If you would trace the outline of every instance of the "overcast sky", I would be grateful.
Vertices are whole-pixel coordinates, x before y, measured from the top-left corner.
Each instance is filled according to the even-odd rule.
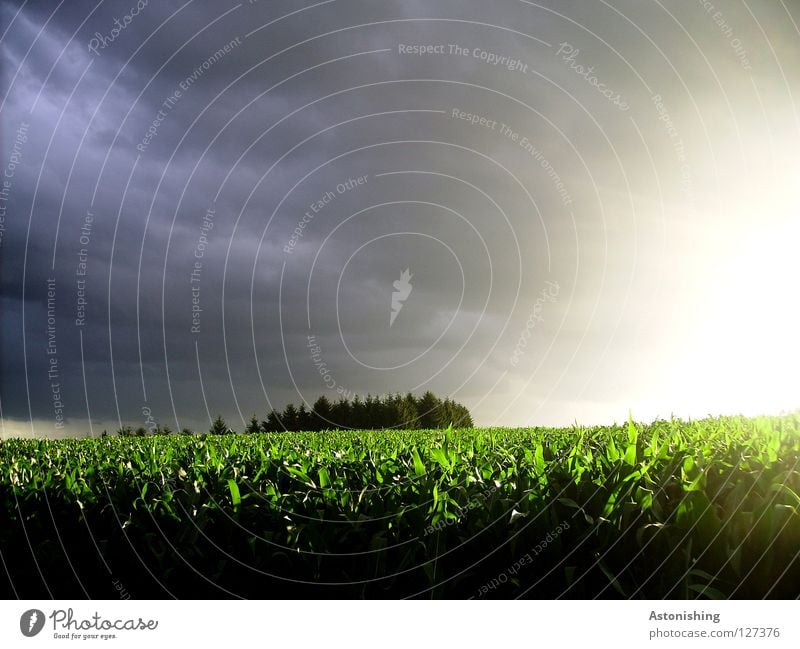
[[[795,1],[581,0],[328,0],[324,2],[78,1],[2,2],[2,105],[0,401],[4,435],[62,435],[154,423],[205,430],[218,412],[239,430],[250,415],[317,398],[430,390],[466,404],[479,425],[589,424],[680,415],[775,412],[800,407],[798,279],[800,140],[800,7]]]

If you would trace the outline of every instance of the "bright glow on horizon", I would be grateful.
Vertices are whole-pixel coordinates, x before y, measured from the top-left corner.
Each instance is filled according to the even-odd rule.
[[[797,258],[800,241],[800,195],[796,182],[800,174],[800,164],[788,164],[786,157],[776,168],[764,170],[752,180],[752,185],[760,188],[750,201],[742,201],[739,194],[728,201],[730,226],[718,225],[713,233],[714,249],[708,251],[705,266],[697,269],[705,289],[694,300],[695,311],[685,315],[692,320],[692,337],[675,352],[671,381],[657,397],[660,402],[673,402],[676,412],[686,412],[696,416],[707,414],[776,414],[800,408],[800,269]]]

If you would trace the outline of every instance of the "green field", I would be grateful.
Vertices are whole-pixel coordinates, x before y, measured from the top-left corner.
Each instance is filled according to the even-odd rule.
[[[800,596],[800,414],[778,417],[667,421],[596,428],[333,432],[203,436],[165,436],[54,441],[7,440],[0,443],[0,546],[5,570],[0,573],[6,597],[117,597],[120,593],[137,598],[249,597],[254,598],[326,597],[739,598]]]

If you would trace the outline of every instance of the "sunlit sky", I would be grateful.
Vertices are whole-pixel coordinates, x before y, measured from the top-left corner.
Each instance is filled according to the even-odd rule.
[[[0,401],[4,435],[65,435],[152,424],[205,430],[218,412],[239,430],[251,414],[326,397],[432,390],[467,405],[479,426],[604,424],[628,418],[774,413],[800,408],[800,269],[800,9],[795,2],[555,1],[418,0],[230,3],[206,1],[149,3],[134,15],[125,2],[2,3],[2,132]]]

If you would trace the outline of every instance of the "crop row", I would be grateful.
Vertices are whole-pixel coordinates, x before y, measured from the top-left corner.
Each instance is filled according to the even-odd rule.
[[[481,429],[295,433],[228,436],[12,440],[0,441],[0,543],[8,597],[114,597],[120,583],[132,597],[605,597],[645,598],[796,597],[800,594],[800,415],[768,418],[721,418],[690,422],[670,421],[587,429]]]

